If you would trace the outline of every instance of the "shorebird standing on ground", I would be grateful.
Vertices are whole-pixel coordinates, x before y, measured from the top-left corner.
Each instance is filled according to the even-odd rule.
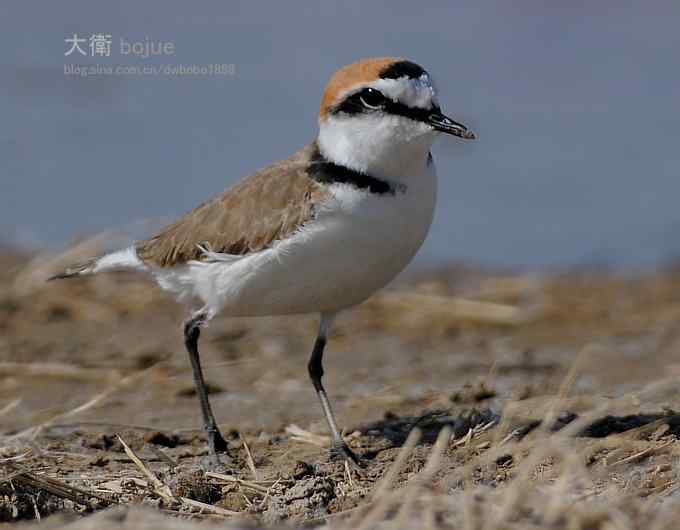
[[[320,107],[318,139],[290,157],[255,173],[145,241],[66,269],[52,278],[69,278],[116,270],[139,270],[151,274],[162,288],[174,292],[179,298],[196,300],[200,304],[184,324],[184,342],[189,355],[212,460],[218,465],[218,454],[228,451],[212,411],[200,363],[198,342],[201,330],[218,312],[230,316],[264,316],[319,312],[321,322],[307,368],[332,435],[332,451],[356,462],[356,458],[342,438],[322,381],[322,358],[331,322],[339,311],[362,302],[393,279],[409,263],[427,236],[435,206],[437,180],[430,148],[438,132],[473,140],[474,134],[442,113],[429,73],[415,63],[400,58],[372,58],[346,66],[335,73],[326,88]]]

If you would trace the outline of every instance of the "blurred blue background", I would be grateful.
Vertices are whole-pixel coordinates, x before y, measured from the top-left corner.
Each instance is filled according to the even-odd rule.
[[[139,220],[175,218],[251,171],[288,155],[315,137],[318,105],[324,85],[334,69],[365,56],[396,55],[411,58],[434,73],[444,111],[480,134],[478,142],[462,144],[448,138],[434,147],[441,183],[436,223],[416,263],[429,264],[452,260],[533,267],[603,264],[633,268],[654,266],[680,255],[680,23],[678,1],[576,1],[563,8],[536,1],[390,2],[144,2],[47,2],[7,0],[0,5],[0,236],[7,241],[38,247],[63,245],[75,237],[113,228],[143,233]],[[65,75],[64,64],[137,65],[203,65],[234,64],[234,75],[99,75],[84,77]],[[111,57],[64,56],[74,32],[82,38],[101,32],[112,36]],[[175,55],[142,59],[120,54],[120,38],[131,41],[173,42]]]

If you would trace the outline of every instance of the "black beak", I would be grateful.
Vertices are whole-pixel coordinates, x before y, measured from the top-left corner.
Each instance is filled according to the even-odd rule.
[[[475,139],[476,137],[474,133],[470,131],[463,125],[447,117],[438,110],[434,110],[427,118],[427,123],[431,125],[435,130],[456,136],[465,139]]]

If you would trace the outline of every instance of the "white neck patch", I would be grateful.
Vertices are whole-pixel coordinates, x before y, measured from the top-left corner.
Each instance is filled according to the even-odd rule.
[[[349,117],[340,115],[329,117],[320,124],[318,140],[321,153],[331,161],[372,176],[409,184],[402,179],[410,175],[419,174],[425,169],[430,148],[436,135],[434,130],[426,124],[414,121],[402,116],[388,115],[372,115]]]

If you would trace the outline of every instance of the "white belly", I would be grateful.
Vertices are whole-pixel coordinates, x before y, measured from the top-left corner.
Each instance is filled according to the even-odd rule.
[[[397,191],[395,195],[375,195],[344,185],[331,185],[333,198],[320,209],[316,219],[293,236],[276,244],[273,248],[225,262],[195,263],[167,273],[158,278],[161,285],[199,297],[213,313],[221,312],[233,316],[257,316],[317,312],[333,312],[361,302],[390,281],[409,263],[426,238],[432,220],[436,196],[436,178],[434,166],[430,164],[426,173],[410,180],[412,184],[404,191]],[[180,282],[184,289],[177,289]]]

